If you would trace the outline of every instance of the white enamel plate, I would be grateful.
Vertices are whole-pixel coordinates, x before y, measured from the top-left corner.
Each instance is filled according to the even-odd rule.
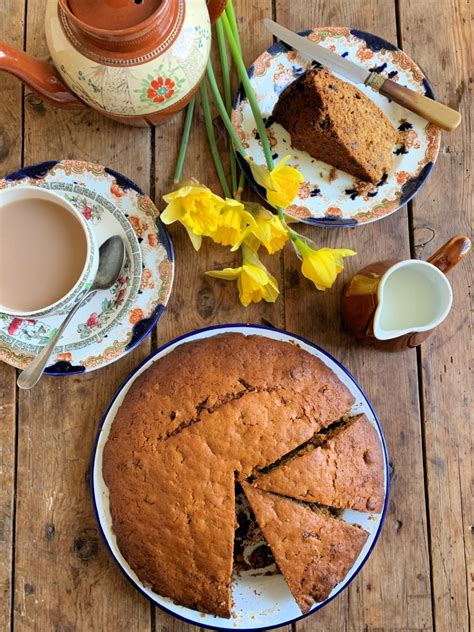
[[[357,560],[343,581],[334,588],[327,600],[312,607],[311,614],[321,608],[343,590],[359,571],[369,556],[379,536],[387,505],[389,481],[388,474],[388,459],[382,430],[369,401],[361,388],[347,370],[326,352],[307,341],[284,331],[257,326],[223,325],[190,333],[169,343],[147,359],[129,376],[113,398],[103,418],[96,440],[91,463],[91,481],[94,506],[101,531],[110,552],[129,580],[152,602],[167,612],[191,624],[218,629],[262,630],[285,625],[303,617],[285,582],[280,574],[267,574],[253,570],[233,574],[233,597],[234,605],[231,619],[227,619],[205,614],[175,604],[170,600],[155,593],[140,581],[120,552],[113,531],[109,503],[109,494],[102,475],[102,464],[103,452],[114,418],[134,380],[155,362],[181,345],[191,341],[218,335],[227,332],[238,332],[248,335],[258,335],[295,344],[317,357],[331,369],[347,387],[355,398],[353,413],[365,413],[377,431],[384,457],[385,484],[385,502],[382,514],[366,514],[346,509],[341,515],[346,522],[362,526],[369,534],[367,541]]]

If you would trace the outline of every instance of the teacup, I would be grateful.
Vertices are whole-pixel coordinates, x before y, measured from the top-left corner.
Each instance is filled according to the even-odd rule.
[[[388,351],[400,351],[418,346],[448,317],[452,304],[452,289],[446,274],[470,251],[471,243],[468,237],[460,235],[451,239],[430,257],[427,262],[413,259],[401,261],[391,260],[373,263],[358,272],[351,280],[344,291],[343,302],[343,315],[347,328],[359,339],[381,350]]]
[[[67,312],[84,294],[91,286],[98,268],[99,253],[94,234],[87,220],[73,205],[58,194],[38,186],[17,186],[0,191],[0,312],[21,318],[33,318]]]

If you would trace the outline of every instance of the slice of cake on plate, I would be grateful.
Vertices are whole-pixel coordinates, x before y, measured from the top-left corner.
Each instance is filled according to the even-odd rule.
[[[368,537],[368,533],[360,527],[351,525],[321,509],[314,509],[297,501],[257,489],[244,482],[242,486],[264,536],[274,555],[276,562],[298,605],[303,613],[308,612],[315,603],[325,600],[336,585],[343,580],[359,556]]]
[[[309,502],[313,502],[337,508],[351,508],[358,511],[379,513],[383,510],[384,494],[384,466],[382,450],[376,430],[365,415],[359,415],[334,431],[319,436],[315,439],[321,445],[310,445],[300,453],[255,479],[254,486],[262,489]]]
[[[311,69],[293,82],[282,92],[272,114],[275,121],[283,126],[290,133],[292,146],[296,149],[307,151],[312,157],[325,162],[352,175],[361,180],[377,184],[391,168],[393,157],[393,147],[397,141],[398,133],[382,110],[369,98],[353,85],[335,77],[328,69]]]

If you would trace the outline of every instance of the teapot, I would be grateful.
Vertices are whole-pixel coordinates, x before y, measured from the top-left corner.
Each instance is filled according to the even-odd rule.
[[[359,271],[346,286],[343,297],[343,318],[348,329],[357,338],[381,350],[398,352],[420,345],[448,316],[452,303],[452,289],[446,275],[470,251],[471,243],[468,237],[460,235],[449,240],[426,261],[416,259],[379,261],[371,264]]]
[[[63,108],[80,109],[91,107],[111,118],[130,125],[145,127],[159,124],[186,106],[196,91],[205,72],[211,45],[211,26],[223,11],[227,0],[202,0],[47,0],[45,20],[46,37],[52,63],[36,59],[5,43],[0,43],[0,69],[15,75],[50,104]]]

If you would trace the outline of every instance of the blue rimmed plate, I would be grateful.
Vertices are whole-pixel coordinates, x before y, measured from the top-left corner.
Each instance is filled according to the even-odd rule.
[[[272,122],[271,115],[281,92],[293,81],[307,70],[318,65],[282,42],[277,42],[256,59],[248,73],[266,124],[275,161],[290,154],[289,164],[300,169],[305,178],[296,199],[286,210],[288,215],[304,222],[326,226],[355,226],[378,220],[392,213],[405,204],[414,196],[428,177],[438,154],[440,142],[440,129],[422,118],[365,86],[356,85],[383,110],[399,133],[398,143],[394,148],[392,169],[377,186],[367,185],[342,171],[333,169],[329,164],[314,159],[306,152],[292,149],[290,136],[282,126]],[[347,28],[325,27],[304,31],[301,35],[374,72],[382,73],[395,81],[431,98],[434,94],[422,70],[402,51],[385,40],[369,33]],[[260,164],[264,163],[263,151],[249,103],[241,86],[234,102],[232,117],[234,127],[250,158]],[[255,182],[247,164],[239,156],[239,161],[250,183],[257,192],[264,197],[264,190]]]
[[[0,189],[33,185],[55,191],[76,206],[90,224],[99,244],[115,233],[121,235],[126,245],[127,258],[123,273],[116,284],[109,290],[96,294],[79,309],[55,351],[45,372],[51,375],[62,375],[95,370],[117,360],[141,342],[152,330],[166,307],[172,288],[174,265],[172,246],[168,234],[158,218],[158,212],[151,200],[138,186],[122,175],[98,164],[72,160],[46,162],[26,168],[0,179]],[[54,333],[64,316],[56,315],[35,319],[22,319],[0,314],[0,359],[18,368],[24,368]]]
[[[353,377],[340,363],[319,347],[304,339],[281,330],[249,325],[222,325],[189,333],[169,343],[148,358],[131,373],[116,393],[104,415],[97,435],[91,462],[91,480],[93,503],[100,529],[109,551],[132,584],[153,603],[167,612],[191,624],[215,629],[264,630],[289,624],[303,617],[285,582],[280,574],[268,574],[264,568],[261,572],[253,570],[233,574],[233,610],[231,619],[217,617],[174,604],[171,600],[158,595],[140,581],[119,550],[113,530],[109,504],[109,493],[102,475],[102,465],[103,451],[115,416],[134,380],[155,362],[181,345],[199,339],[215,336],[227,332],[238,332],[248,335],[258,335],[295,344],[317,357],[333,371],[347,387],[355,398],[353,413],[365,413],[376,430],[384,457],[384,477],[385,497],[384,508],[382,514],[366,514],[347,509],[340,515],[349,523],[361,525],[370,534],[359,557],[343,581],[336,586],[325,601],[315,605],[309,613],[314,613],[338,595],[350,582],[364,565],[377,541],[386,511],[389,487],[388,460],[383,432],[375,413],[366,395]],[[265,542],[253,542],[254,547]]]

